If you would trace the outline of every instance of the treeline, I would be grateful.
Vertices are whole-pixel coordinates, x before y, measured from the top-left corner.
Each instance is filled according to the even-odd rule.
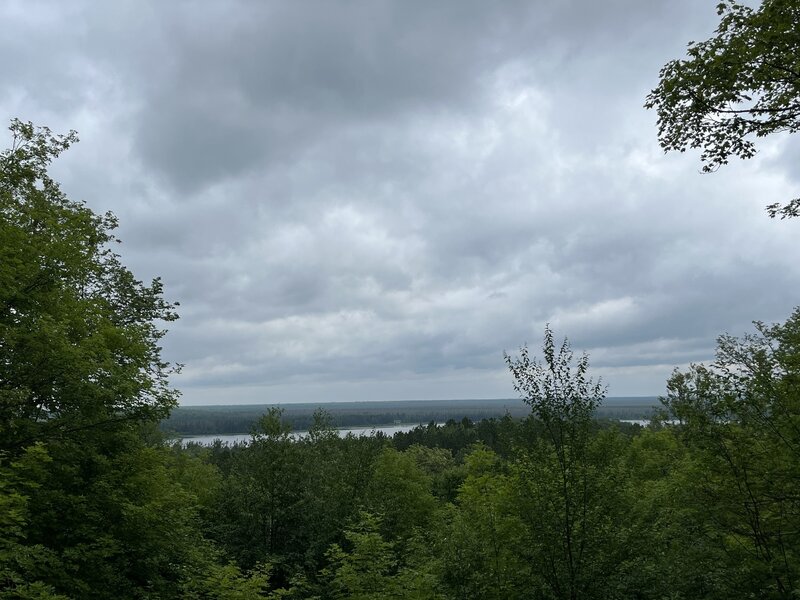
[[[519,400],[464,400],[460,401],[358,402],[336,402],[319,405],[306,403],[281,405],[283,420],[295,430],[308,430],[314,422],[314,412],[322,407],[329,416],[334,427],[376,427],[396,424],[439,422],[466,417],[475,420],[507,415],[521,417],[528,413],[529,409]],[[276,406],[267,405],[236,406],[180,407],[173,410],[168,419],[162,422],[161,427],[166,432],[174,432],[181,435],[233,434],[250,432],[261,416]]]
[[[313,424],[315,411],[322,408],[328,414],[333,426],[338,428],[387,426],[397,423],[407,424],[437,422],[442,423],[452,419],[458,420],[465,418],[475,421],[506,416],[523,417],[531,411],[520,399],[494,400],[405,401],[391,402],[332,402],[321,405],[306,403],[281,405],[283,421],[287,423],[295,430],[308,430]],[[180,435],[234,434],[249,433],[262,415],[278,405],[237,405],[233,406],[206,406],[176,407],[161,424],[161,430]],[[599,418],[624,419],[648,419],[659,405],[656,397],[640,397],[636,398],[609,398],[594,414]]]

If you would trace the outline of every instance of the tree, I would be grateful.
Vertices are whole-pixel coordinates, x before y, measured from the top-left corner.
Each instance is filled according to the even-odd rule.
[[[665,151],[676,150],[682,152],[690,148],[700,149],[704,172],[715,171],[732,157],[751,158],[757,150],[753,139],[779,132],[795,133],[800,127],[800,2],[796,0],[765,0],[757,10],[732,0],[721,0],[717,9],[721,19],[715,36],[703,42],[689,42],[687,59],[670,61],[661,69],[659,85],[648,95],[645,106],[657,110],[659,140]],[[800,216],[800,197],[782,206],[776,203],[767,207],[770,216],[795,217]]]
[[[670,598],[674,600],[699,598],[716,599],[763,596],[758,594],[751,596],[744,593],[736,576],[725,564],[729,559],[721,549],[709,541],[708,531],[710,523],[702,518],[696,493],[697,483],[704,478],[697,470],[697,459],[680,440],[679,428],[655,425],[641,430],[629,441],[624,458],[624,480],[616,488],[622,488],[623,496],[618,502],[624,509],[623,519],[614,533],[621,534],[617,543],[626,550],[615,559],[619,562],[615,582],[618,591],[614,598]]]
[[[670,380],[665,404],[671,415],[683,423],[682,434],[695,459],[692,495],[697,499],[696,510],[705,520],[705,542],[717,547],[728,560],[729,579],[742,594],[749,589],[763,597],[794,598],[800,589],[800,495],[797,484],[800,479],[800,309],[796,309],[786,323],[777,325],[756,324],[758,333],[740,338],[721,336],[715,361],[711,366],[695,365],[686,372],[676,372]]]
[[[431,492],[431,479],[417,465],[413,457],[390,448],[385,448],[375,459],[373,474],[366,493],[366,504],[368,509],[382,518],[382,533],[390,540],[401,540],[410,538],[414,528],[427,526],[437,504]]]
[[[290,554],[302,552],[295,540],[303,534],[301,525],[304,512],[303,484],[304,448],[292,441],[291,425],[282,420],[282,409],[271,407],[254,426],[250,444],[233,455],[228,476],[225,480],[211,525],[215,537],[237,561],[240,566],[251,568],[260,563],[270,563],[274,569],[274,578],[281,584],[285,583],[290,575],[284,569]]]
[[[51,162],[78,139],[74,133],[59,136],[15,119],[11,125],[12,147],[0,153],[0,525],[8,525],[0,540],[0,597],[56,597],[107,598],[176,597],[184,580],[210,564],[208,548],[197,526],[197,498],[180,483],[167,451],[154,442],[154,428],[178,399],[167,378],[176,370],[161,358],[162,323],[177,319],[173,305],[163,299],[161,282],[156,279],[148,285],[137,280],[111,248],[116,220],[112,214],[97,215],[82,203],[69,200],[47,172]]]
[[[144,285],[126,268],[109,246],[117,241],[112,232],[117,223],[113,214],[97,215],[84,204],[69,200],[46,171],[52,160],[78,140],[74,131],[65,136],[52,135],[51,130],[13,119],[10,128],[13,139],[12,147],[0,154],[0,366],[0,448],[16,454],[37,441],[76,438],[93,429],[127,421],[159,420],[176,404],[177,392],[169,387],[168,376],[177,369],[162,360],[158,343],[164,332],[157,323],[175,320],[174,305],[163,299],[160,279]]]
[[[437,580],[431,569],[431,562],[426,560],[426,547],[412,546],[404,557],[398,550],[397,544],[386,540],[380,533],[382,527],[380,518],[368,512],[361,511],[351,525],[344,531],[345,545],[333,544],[327,554],[329,566],[322,570],[322,577],[329,581],[325,596],[335,599],[360,600],[444,600],[437,590]]]
[[[38,444],[30,447],[15,461],[8,466],[0,455],[0,534],[0,598],[37,598],[41,600],[63,600],[67,597],[56,594],[52,586],[31,575],[37,565],[48,565],[53,562],[52,553],[42,546],[25,544],[28,521],[28,492],[36,485],[31,482],[51,459]]]
[[[568,445],[573,449],[586,444],[589,426],[595,412],[605,397],[605,388],[599,380],[595,382],[588,374],[589,365],[588,356],[584,353],[573,368],[574,355],[566,338],[557,351],[552,330],[547,326],[545,330],[543,348],[544,363],[531,357],[527,347],[521,348],[518,359],[505,354],[505,361],[514,378],[514,388],[526,404],[531,407],[532,413],[544,423],[552,442],[566,461],[565,451]]]
[[[392,543],[386,541],[380,534],[380,519],[369,513],[361,513],[359,521],[346,531],[345,537],[352,549],[348,553],[337,544],[332,545],[328,553],[328,557],[331,564],[333,597],[338,598],[348,598],[354,600],[373,600],[398,598],[397,583],[394,577],[397,570],[397,560]]]
[[[529,597],[529,586],[525,585],[532,565],[526,563],[522,523],[514,506],[513,485],[498,456],[483,445],[476,445],[465,458],[467,477],[459,489],[456,505],[446,505],[437,521],[438,532],[433,541],[441,564],[439,568],[443,585],[449,588],[453,598],[482,598],[488,600],[507,600]]]
[[[210,565],[207,571],[188,581],[185,586],[181,597],[187,600],[267,600],[280,598],[280,592],[273,594],[268,593],[269,588],[270,566],[259,564],[250,571],[245,573],[234,564],[223,565]]]
[[[516,467],[516,476],[520,509],[529,533],[530,559],[535,567],[530,571],[542,577],[545,596],[574,599],[580,597],[603,596],[603,578],[610,579],[613,573],[602,574],[591,561],[600,555],[599,534],[608,532],[606,506],[602,501],[609,488],[604,485],[606,465],[590,449],[590,427],[594,412],[605,396],[605,387],[588,376],[588,357],[585,353],[573,367],[573,354],[567,340],[557,350],[550,326],[545,329],[543,348],[544,362],[531,358],[527,348],[523,346],[517,359],[506,355],[505,359],[514,379],[514,386],[533,413],[544,425],[546,439],[538,441],[519,456]]]

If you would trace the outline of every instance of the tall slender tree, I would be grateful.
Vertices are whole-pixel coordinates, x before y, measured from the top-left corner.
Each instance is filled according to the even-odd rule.
[[[606,591],[605,583],[613,577],[613,570],[608,569],[612,552],[609,503],[613,487],[607,486],[607,459],[598,460],[598,453],[594,452],[591,427],[594,412],[605,397],[605,386],[589,377],[589,358],[585,353],[576,361],[567,339],[557,348],[550,326],[545,329],[542,360],[531,357],[526,346],[521,349],[519,357],[504,356],[514,379],[514,387],[544,426],[545,436],[521,453],[516,465],[519,505],[529,533],[528,552],[532,566],[531,573],[540,594],[567,599],[602,596]]]

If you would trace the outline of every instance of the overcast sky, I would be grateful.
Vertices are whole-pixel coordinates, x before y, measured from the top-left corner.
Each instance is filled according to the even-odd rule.
[[[655,114],[641,107],[664,62],[683,56],[687,41],[708,38],[716,25],[715,1],[576,0],[555,2],[416,1],[35,2],[25,0],[0,6],[0,115],[34,121],[58,131],[78,130],[82,140],[53,167],[67,194],[119,217],[122,260],[141,278],[163,277],[167,298],[181,302],[181,317],[164,340],[166,358],[186,365],[174,381],[186,404],[341,400],[514,397],[502,352],[540,344],[545,323],[590,355],[593,371],[608,383],[610,395],[658,395],[673,367],[711,358],[718,334],[750,332],[752,320],[784,321],[800,298],[800,221],[770,221],[763,206],[800,195],[800,138],[767,139],[755,160],[737,161],[712,175],[701,175],[697,154],[664,155],[656,142]]]

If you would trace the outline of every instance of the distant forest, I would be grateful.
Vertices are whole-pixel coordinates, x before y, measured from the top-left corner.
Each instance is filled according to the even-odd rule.
[[[281,405],[283,422],[296,431],[307,431],[314,423],[314,412],[322,408],[330,417],[332,426],[338,428],[384,426],[400,423],[405,424],[427,424],[431,422],[439,423],[466,418],[475,422],[491,418],[499,418],[507,415],[517,418],[527,416],[531,410],[519,399],[467,399],[463,400],[398,401],[378,402],[333,402],[321,404],[303,403]],[[163,432],[184,435],[239,434],[251,432],[260,417],[277,405],[216,405],[212,406],[185,406],[174,409],[169,417],[160,423]],[[607,398],[603,405],[596,410],[595,416],[599,418],[616,419],[648,419],[659,405],[658,398],[653,396]]]

